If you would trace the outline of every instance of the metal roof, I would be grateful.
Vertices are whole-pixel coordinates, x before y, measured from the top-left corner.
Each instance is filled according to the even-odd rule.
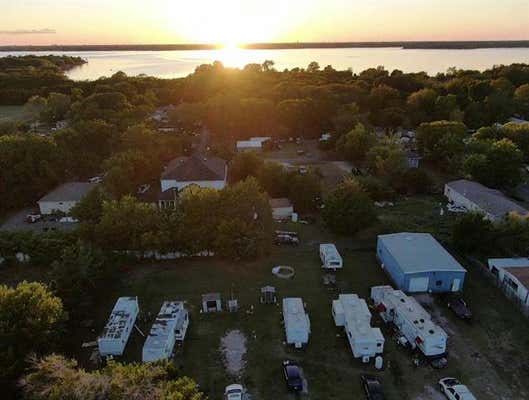
[[[499,219],[504,217],[511,212],[515,212],[524,215],[529,213],[527,210],[510,199],[501,192],[497,190],[489,188],[477,182],[466,180],[463,179],[447,183],[446,186],[459,194],[480,208],[485,212]]]
[[[99,184],[94,183],[82,182],[69,182],[61,185],[56,188],[40,199],[39,202],[52,202],[75,201],[79,201],[89,192]]]
[[[401,270],[405,273],[410,273],[440,271],[463,272],[467,272],[457,261],[454,257],[449,254],[429,233],[410,233],[405,232],[377,236],[378,239],[397,261]]]
[[[122,336],[126,332],[125,328],[130,321],[134,321],[138,312],[138,301],[137,297],[120,297],[115,304],[107,323],[99,339],[102,340],[122,340]]]
[[[346,329],[350,331],[352,336],[356,339],[361,339],[384,340],[383,336],[379,328],[375,328],[371,326],[371,322],[372,316],[365,300],[360,298],[355,294],[340,294],[338,300],[334,300],[333,302],[336,306],[340,305],[344,315],[345,321]]]
[[[504,268],[510,268],[529,267],[529,258],[523,257],[519,257],[515,258],[494,258],[488,259],[488,263],[489,267]]]

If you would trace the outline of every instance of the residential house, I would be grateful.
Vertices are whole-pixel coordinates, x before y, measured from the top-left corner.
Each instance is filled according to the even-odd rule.
[[[41,214],[46,215],[53,214],[57,212],[68,214],[72,208],[88,194],[91,190],[98,185],[95,183],[79,182],[69,182],[59,186],[39,200],[38,203]]]

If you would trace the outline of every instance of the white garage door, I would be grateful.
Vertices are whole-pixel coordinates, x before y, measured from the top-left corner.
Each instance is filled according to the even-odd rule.
[[[428,291],[429,281],[429,277],[418,277],[414,278],[411,278],[409,282],[409,292],[426,292]]]

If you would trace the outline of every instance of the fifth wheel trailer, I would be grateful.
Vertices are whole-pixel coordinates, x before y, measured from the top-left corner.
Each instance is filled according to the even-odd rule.
[[[139,312],[138,297],[119,297],[113,309],[101,336],[97,340],[100,356],[121,356],[123,353],[128,340]]]
[[[371,327],[371,320],[372,316],[365,300],[361,299],[355,294],[340,294],[337,300],[334,300],[332,306],[332,312],[336,326],[344,327],[345,332],[354,357],[359,358],[368,359],[377,355],[383,353],[384,339],[380,329]]]
[[[322,262],[322,268],[334,270],[343,268],[343,261],[335,245],[329,243],[327,244],[320,244],[319,251],[320,258]]]
[[[393,323],[406,338],[413,348],[418,348],[425,356],[435,358],[445,356],[448,336],[444,330],[432,322],[430,315],[424,309],[413,297],[409,297],[400,290],[396,290],[389,286],[376,286],[371,288],[371,297],[375,305],[383,320],[388,323]]]

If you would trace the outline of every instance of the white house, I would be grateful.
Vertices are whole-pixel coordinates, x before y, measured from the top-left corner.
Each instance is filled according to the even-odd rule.
[[[521,258],[497,258],[488,260],[488,266],[490,271],[497,277],[497,281],[500,286],[509,297],[516,299],[519,303],[525,307],[529,307],[529,258],[519,257]]]
[[[354,358],[359,358],[368,359],[377,355],[383,353],[384,338],[380,329],[371,327],[371,319],[372,317],[366,302],[355,294],[340,294],[337,300],[333,300],[332,307],[332,312],[336,327],[343,327],[350,345]]]
[[[225,160],[215,157],[207,157],[197,154],[187,157],[180,157],[173,160],[167,165],[161,177],[161,192],[158,199],[160,207],[164,208],[170,205],[173,206],[178,192],[190,185],[197,185],[201,187],[221,190],[227,185],[228,166]]]
[[[309,318],[305,311],[302,298],[284,298],[282,304],[283,317],[287,344],[291,344],[298,348],[300,348],[308,344],[311,330]]]
[[[97,340],[100,356],[121,356],[123,353],[128,340],[139,312],[138,297],[119,297],[113,309],[106,325],[102,333]]]
[[[371,288],[371,297],[375,305],[383,320],[388,323],[393,323],[405,337],[413,348],[418,348],[426,357],[439,357],[446,355],[446,349],[448,336],[444,330],[431,321],[431,317],[417,301],[415,298],[407,296],[400,290],[396,290],[389,286],[377,286]]]
[[[327,244],[320,244],[319,248],[319,252],[320,258],[322,262],[322,268],[334,270],[343,268],[343,260],[334,244],[329,243]]]
[[[272,210],[272,215],[274,220],[290,219],[294,211],[292,203],[290,202],[288,198],[276,198],[271,200],[270,198],[269,203]]]
[[[189,323],[188,311],[184,308],[184,302],[172,301],[170,302],[164,302],[157,317],[143,346],[142,357],[143,362],[152,362],[170,358],[176,342],[183,342],[186,334]]]
[[[455,205],[463,207],[470,211],[482,213],[484,217],[493,222],[501,222],[509,213],[515,213],[526,216],[529,212],[524,208],[510,199],[501,192],[497,190],[489,188],[476,182],[467,180],[458,180],[450,182],[445,185],[444,193],[448,200]]]
[[[98,185],[96,183],[78,182],[70,182],[61,185],[40,199],[38,203],[41,214],[46,215],[52,214],[56,212],[61,212],[68,214],[72,208],[94,188]]]

